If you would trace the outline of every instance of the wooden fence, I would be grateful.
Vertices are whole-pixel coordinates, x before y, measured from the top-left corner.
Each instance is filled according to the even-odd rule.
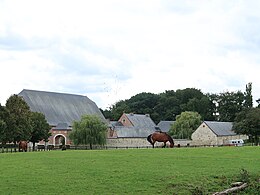
[[[88,145],[82,145],[78,146],[72,145],[66,145],[66,147],[62,146],[57,146],[49,145],[45,146],[43,145],[39,145],[35,147],[35,151],[33,151],[33,149],[32,147],[28,147],[27,152],[44,151],[57,150],[91,150],[90,146]],[[135,146],[137,147],[129,146],[105,146],[92,146],[92,150],[100,150],[119,149],[148,149],[153,147],[151,146]],[[12,153],[19,152],[18,146],[10,145],[5,146],[5,147],[0,145],[0,153]],[[221,147],[225,146],[227,147],[229,146],[223,145],[194,145],[180,146],[179,144],[174,147],[175,148],[185,148],[204,147]],[[159,146],[155,146],[155,148],[162,148]]]

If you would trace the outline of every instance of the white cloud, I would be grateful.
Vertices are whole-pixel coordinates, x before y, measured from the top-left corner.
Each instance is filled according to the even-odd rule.
[[[99,107],[105,108],[119,100],[128,98],[140,92],[150,92],[157,93],[189,87],[194,87],[206,92],[218,93],[224,90],[244,90],[247,82],[253,82],[253,94],[255,99],[260,98],[260,89],[256,88],[260,85],[259,70],[259,46],[260,38],[259,33],[260,5],[258,1],[174,1],[154,0],[122,1],[116,0],[78,1],[49,1],[26,1],[0,1],[0,46],[1,94],[0,101],[3,105],[5,101],[12,93],[19,93],[23,88],[85,94],[97,103]]]

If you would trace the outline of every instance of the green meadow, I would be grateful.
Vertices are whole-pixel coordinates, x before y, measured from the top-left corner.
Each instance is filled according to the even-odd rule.
[[[109,194],[209,194],[229,188],[231,183],[237,181],[245,181],[249,183],[249,187],[239,194],[259,194],[260,188],[260,147],[210,147],[206,148],[182,148],[132,149],[94,150],[76,150],[35,152],[19,153],[0,153],[0,194]]]

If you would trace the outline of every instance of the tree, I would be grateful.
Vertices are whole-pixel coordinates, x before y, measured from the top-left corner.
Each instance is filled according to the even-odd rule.
[[[6,108],[8,116],[5,121],[7,126],[5,133],[6,141],[10,142],[14,142],[15,145],[17,141],[25,140],[29,140],[31,135],[31,120],[30,115],[31,117],[31,112],[28,105],[27,104],[23,99],[23,98],[17,95],[13,95],[11,96],[10,96],[6,103]]]
[[[6,143],[6,125],[5,118],[7,114],[6,111],[5,107],[1,106],[1,103],[0,105],[0,141],[2,144],[2,145]]]
[[[260,108],[248,108],[250,109],[246,109],[240,112],[235,119],[233,126],[234,131],[239,134],[245,134],[249,136],[250,137],[252,137],[256,145],[260,144],[259,143],[260,129]]]
[[[214,120],[215,106],[208,95],[203,94],[199,89],[191,88],[186,88],[186,89],[174,91],[175,90],[167,90],[164,92],[159,94],[155,94],[143,92],[136,95],[127,100],[123,100],[118,102],[110,108],[110,111],[105,110],[103,112],[106,118],[118,120],[124,112],[129,113],[149,114],[155,123],[157,123],[162,120],[175,120],[176,116],[180,114],[185,111],[192,111],[197,112],[201,115],[204,120]]]
[[[111,107],[112,118],[109,119],[114,120],[118,120],[124,112],[131,112],[129,107],[126,102],[126,101],[121,100]]]
[[[193,112],[187,111],[186,112],[182,112],[180,116],[179,114],[176,118],[176,122],[174,123],[173,124],[170,129],[169,132],[174,137],[180,139],[190,139],[193,132],[198,128],[201,123],[201,117],[197,112]]]
[[[33,152],[35,149],[35,143],[40,141],[43,140],[47,140],[50,135],[50,132],[49,132],[51,128],[45,118],[44,114],[36,112],[32,112],[31,115],[31,122],[32,128],[30,141],[33,143]]]
[[[72,131],[70,135],[70,139],[77,145],[82,144],[86,145],[88,144],[90,145],[90,149],[92,149],[94,144],[100,145],[104,145],[106,142],[106,132],[108,127],[107,126],[98,116],[94,115],[83,115],[80,121],[75,121],[73,122]]]
[[[247,108],[251,108],[253,107],[253,103],[252,88],[252,83],[248,83],[246,86],[246,92],[244,94],[245,98],[244,107]]]
[[[260,98],[255,101],[258,103],[258,108],[260,108]]]
[[[217,108],[219,115],[219,120],[222,121],[229,122],[233,122],[236,116],[236,114],[242,111],[244,107],[244,94],[240,91],[236,92],[230,92],[220,93],[217,97],[217,104],[218,104]]]

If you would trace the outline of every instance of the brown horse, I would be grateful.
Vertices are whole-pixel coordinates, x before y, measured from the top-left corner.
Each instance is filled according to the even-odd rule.
[[[27,141],[20,141],[18,144],[19,152],[24,152],[22,151],[27,152]]]
[[[170,142],[170,147],[173,148],[174,144],[174,142],[171,136],[166,133],[166,132],[157,131],[155,132],[152,134],[151,134],[147,137],[147,141],[151,143],[154,149],[154,145],[156,141],[159,142],[164,142],[163,148],[165,148],[166,144],[166,142],[170,141],[168,142]]]

